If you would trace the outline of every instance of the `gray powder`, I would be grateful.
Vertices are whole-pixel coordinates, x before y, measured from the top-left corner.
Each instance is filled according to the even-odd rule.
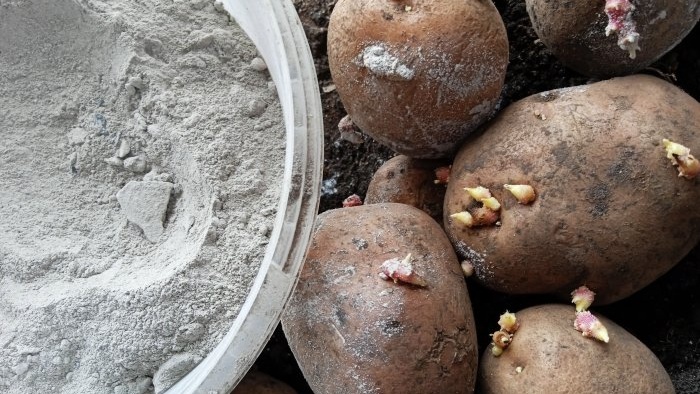
[[[162,392],[208,354],[226,333],[239,310],[258,271],[275,217],[283,171],[285,137],[280,106],[272,83],[252,44],[221,8],[207,0],[0,0],[0,273],[0,393],[129,393]]]

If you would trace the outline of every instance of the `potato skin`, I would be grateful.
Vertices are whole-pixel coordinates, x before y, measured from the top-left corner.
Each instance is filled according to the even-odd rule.
[[[328,53],[330,70],[338,92],[347,112],[362,131],[399,153],[418,158],[439,158],[451,155],[462,140],[492,114],[503,85],[508,58],[508,44],[505,26],[491,1],[471,0],[339,0],[331,14],[328,36]]]
[[[700,18],[700,3],[696,0],[672,0],[632,1],[636,9],[631,13],[636,25],[636,30],[640,35],[639,43],[641,50],[636,52],[636,59],[631,59],[628,52],[618,47],[616,34],[605,35],[608,18],[604,11],[606,0],[572,2],[564,2],[557,0],[526,0],[526,6],[534,29],[539,38],[562,63],[587,76],[606,77],[629,74],[642,69],[649,65],[670,50],[688,34]]]
[[[398,155],[385,162],[374,174],[369,184],[365,199],[365,204],[372,204],[386,202],[400,203],[410,205],[422,210],[438,221],[442,222],[442,207],[446,189],[446,184],[435,184],[436,175],[434,170],[448,164],[438,161],[413,159],[403,155]]]
[[[478,358],[473,318],[465,281],[451,246],[438,224],[422,211],[407,205],[390,203],[369,205],[332,210],[319,215],[309,251],[296,289],[283,315],[282,324],[290,346],[307,381],[315,393],[424,393],[429,392],[452,393],[473,393]],[[413,256],[413,268],[428,283],[426,288],[383,280],[378,276],[382,262],[395,257],[402,259],[409,251]]]
[[[676,87],[657,78],[637,75],[534,95],[513,104],[500,113],[481,135],[465,144],[454,160],[444,206],[445,229],[460,255],[473,263],[477,280],[490,288],[512,294],[555,293],[565,297],[579,285],[586,285],[597,293],[596,304],[605,304],[627,297],[665,273],[695,246],[700,238],[700,178],[689,180],[680,177],[668,158],[661,142],[664,137],[685,145],[697,156],[700,152],[700,104]],[[500,226],[466,228],[449,219],[449,215],[464,210],[469,198],[463,187],[486,186],[501,203]],[[519,205],[502,184],[524,184],[533,185],[539,196],[531,205]]]
[[[240,383],[236,387],[231,394],[296,394],[296,391],[285,383],[273,377],[258,371],[249,371]]]
[[[516,313],[520,326],[508,348],[498,357],[492,356],[490,346],[482,356],[479,373],[479,394],[559,393],[671,394],[675,392],[670,378],[657,358],[645,345],[624,329],[608,319],[594,313],[608,330],[610,341],[606,344],[584,336],[574,329],[575,310],[573,306],[551,304],[528,308]],[[519,374],[516,367],[523,367]]]

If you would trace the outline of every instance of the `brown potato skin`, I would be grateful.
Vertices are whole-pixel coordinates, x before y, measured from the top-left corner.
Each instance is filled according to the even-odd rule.
[[[551,304],[532,307],[515,313],[520,325],[511,342],[500,357],[492,356],[490,345],[482,356],[479,373],[479,394],[559,393],[671,394],[675,392],[670,378],[657,357],[643,344],[631,334],[610,320],[594,313],[608,330],[610,339],[608,344],[586,337],[574,329],[575,310],[572,305]],[[523,367],[520,373],[515,372],[517,367]]]
[[[258,371],[249,371],[243,379],[230,394],[296,394],[296,391],[285,383],[268,375]]]
[[[442,209],[446,188],[446,184],[435,184],[436,175],[434,170],[448,164],[438,161],[413,159],[404,155],[398,155],[385,162],[374,174],[369,184],[365,199],[365,204],[372,204],[386,202],[402,203],[421,209],[437,221],[442,222]]]
[[[569,67],[587,76],[606,77],[630,74],[646,67],[670,50],[688,34],[700,18],[700,3],[696,0],[673,0],[631,1],[636,8],[632,14],[636,27],[636,31],[640,34],[639,45],[642,49],[636,52],[636,59],[631,59],[627,51],[618,47],[616,34],[605,35],[608,18],[604,10],[606,0],[572,2],[564,2],[557,0],[526,0],[526,6],[534,29],[539,38],[560,61]],[[663,12],[667,13],[665,19],[658,16]]]
[[[690,180],[680,177],[668,158],[661,141],[666,138],[685,145],[697,156],[700,152],[700,104],[676,87],[657,78],[637,75],[534,95],[513,104],[500,113],[481,135],[466,143],[455,158],[444,204],[445,230],[461,256],[472,262],[477,280],[492,289],[511,294],[553,293],[566,297],[578,286],[585,285],[597,293],[595,304],[606,304],[627,297],[665,273],[695,246],[700,238],[700,177]],[[448,215],[464,210],[469,198],[463,187],[486,186],[501,203],[500,226],[466,228],[450,220]],[[531,184],[537,192],[537,199],[530,205],[519,205],[502,184]]]
[[[474,389],[478,356],[472,312],[464,278],[450,244],[438,224],[422,211],[408,205],[387,203],[345,208],[324,212],[318,217],[310,248],[296,290],[283,315],[282,325],[293,353],[308,383],[315,393],[428,393],[472,393]],[[382,262],[395,257],[402,259],[409,251],[413,256],[413,268],[428,283],[426,288],[383,280],[378,276]]]
[[[508,43],[505,27],[496,9],[490,1],[471,0],[339,0],[331,14],[328,36],[328,53],[330,70],[338,92],[347,112],[362,131],[399,153],[418,158],[441,158],[453,154],[460,141],[490,117],[500,94],[508,61]],[[414,74],[408,78],[374,72],[363,64],[363,51],[373,45],[381,45],[402,64],[407,66]]]

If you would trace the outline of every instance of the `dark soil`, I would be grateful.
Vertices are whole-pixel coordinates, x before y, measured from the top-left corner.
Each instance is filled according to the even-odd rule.
[[[637,337],[655,353],[670,374],[678,393],[700,393],[700,245],[672,270],[652,284],[629,298],[597,310],[622,326]],[[494,0],[506,24],[510,43],[510,63],[500,104],[501,108],[518,99],[547,90],[587,83],[589,79],[566,68],[557,61],[537,39],[532,29],[522,0]],[[369,139],[358,146],[339,139],[338,122],[345,114],[337,93],[322,91],[325,133],[325,152],[324,183],[319,212],[340,207],[343,199],[354,193],[363,197],[373,172],[394,153]],[[700,101],[700,31],[697,26],[676,48],[643,72],[662,78],[677,85],[696,99]],[[293,0],[302,21],[314,56],[319,83],[321,89],[332,85],[326,52],[326,33],[330,13],[336,0]],[[469,281],[469,288],[474,308],[480,347],[484,348],[488,343],[499,314],[508,309],[512,311],[551,300],[545,297],[517,297],[496,293]],[[282,331],[279,327],[256,363],[257,368],[292,385],[300,393],[311,393],[287,345]]]

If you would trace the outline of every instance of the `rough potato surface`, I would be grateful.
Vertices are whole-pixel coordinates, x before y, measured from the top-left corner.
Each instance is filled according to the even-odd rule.
[[[412,159],[403,155],[398,155],[384,163],[373,176],[368,187],[365,199],[365,204],[372,204],[386,202],[392,202],[410,205],[420,209],[427,213],[436,220],[442,221],[442,213],[446,184],[439,184],[435,182],[436,178],[435,169],[446,166],[446,163],[440,161]]]
[[[503,85],[508,58],[508,43],[504,24],[491,1],[469,0],[339,0],[331,16],[328,35],[328,52],[330,69],[338,92],[347,112],[360,129],[381,143],[402,154],[419,158],[436,158],[450,156],[463,139],[492,114]]]
[[[553,304],[533,307],[515,313],[520,325],[511,342],[500,357],[494,357],[489,347],[482,356],[479,374],[480,394],[562,393],[567,394],[596,393],[637,394],[671,394],[675,392],[670,378],[655,355],[630,333],[605,317],[597,316],[609,331],[610,340],[607,344],[585,337],[575,330],[572,323],[575,318],[574,306]]]
[[[557,58],[570,68],[589,76],[605,77],[628,74],[640,70],[649,65],[671,49],[689,33],[700,18],[700,2],[696,0],[679,0],[629,1],[635,7],[630,16],[636,26],[641,50],[637,51],[634,59],[630,58],[629,53],[618,46],[618,37],[614,33],[606,36],[606,27],[608,20],[605,10],[606,0],[566,2],[558,0],[526,0],[527,9],[534,29],[539,38]]]
[[[283,315],[282,324],[292,350],[311,388],[317,393],[473,393],[478,358],[471,306],[463,275],[450,244],[438,224],[422,211],[404,204],[374,204],[328,211],[319,215],[309,252],[295,292]],[[380,279],[379,274],[383,261],[394,258],[403,259],[409,252],[413,255],[412,263],[415,270],[427,283],[426,288]]]
[[[578,286],[585,285],[597,293],[595,304],[610,303],[630,295],[665,273],[695,246],[700,238],[700,178],[689,180],[680,177],[668,158],[662,143],[664,137],[683,144],[700,154],[700,104],[674,86],[659,79],[640,75],[613,79],[588,85],[551,91],[529,97],[509,106],[477,137],[465,144],[454,161],[444,205],[445,229],[459,254],[475,266],[475,278],[492,289],[513,294],[554,293],[567,297]],[[464,187],[487,186],[502,205],[499,225],[467,228],[450,219],[448,215],[464,210],[471,200]],[[510,193],[503,189],[503,184],[531,184],[537,192],[537,199],[530,205],[518,204]]]

